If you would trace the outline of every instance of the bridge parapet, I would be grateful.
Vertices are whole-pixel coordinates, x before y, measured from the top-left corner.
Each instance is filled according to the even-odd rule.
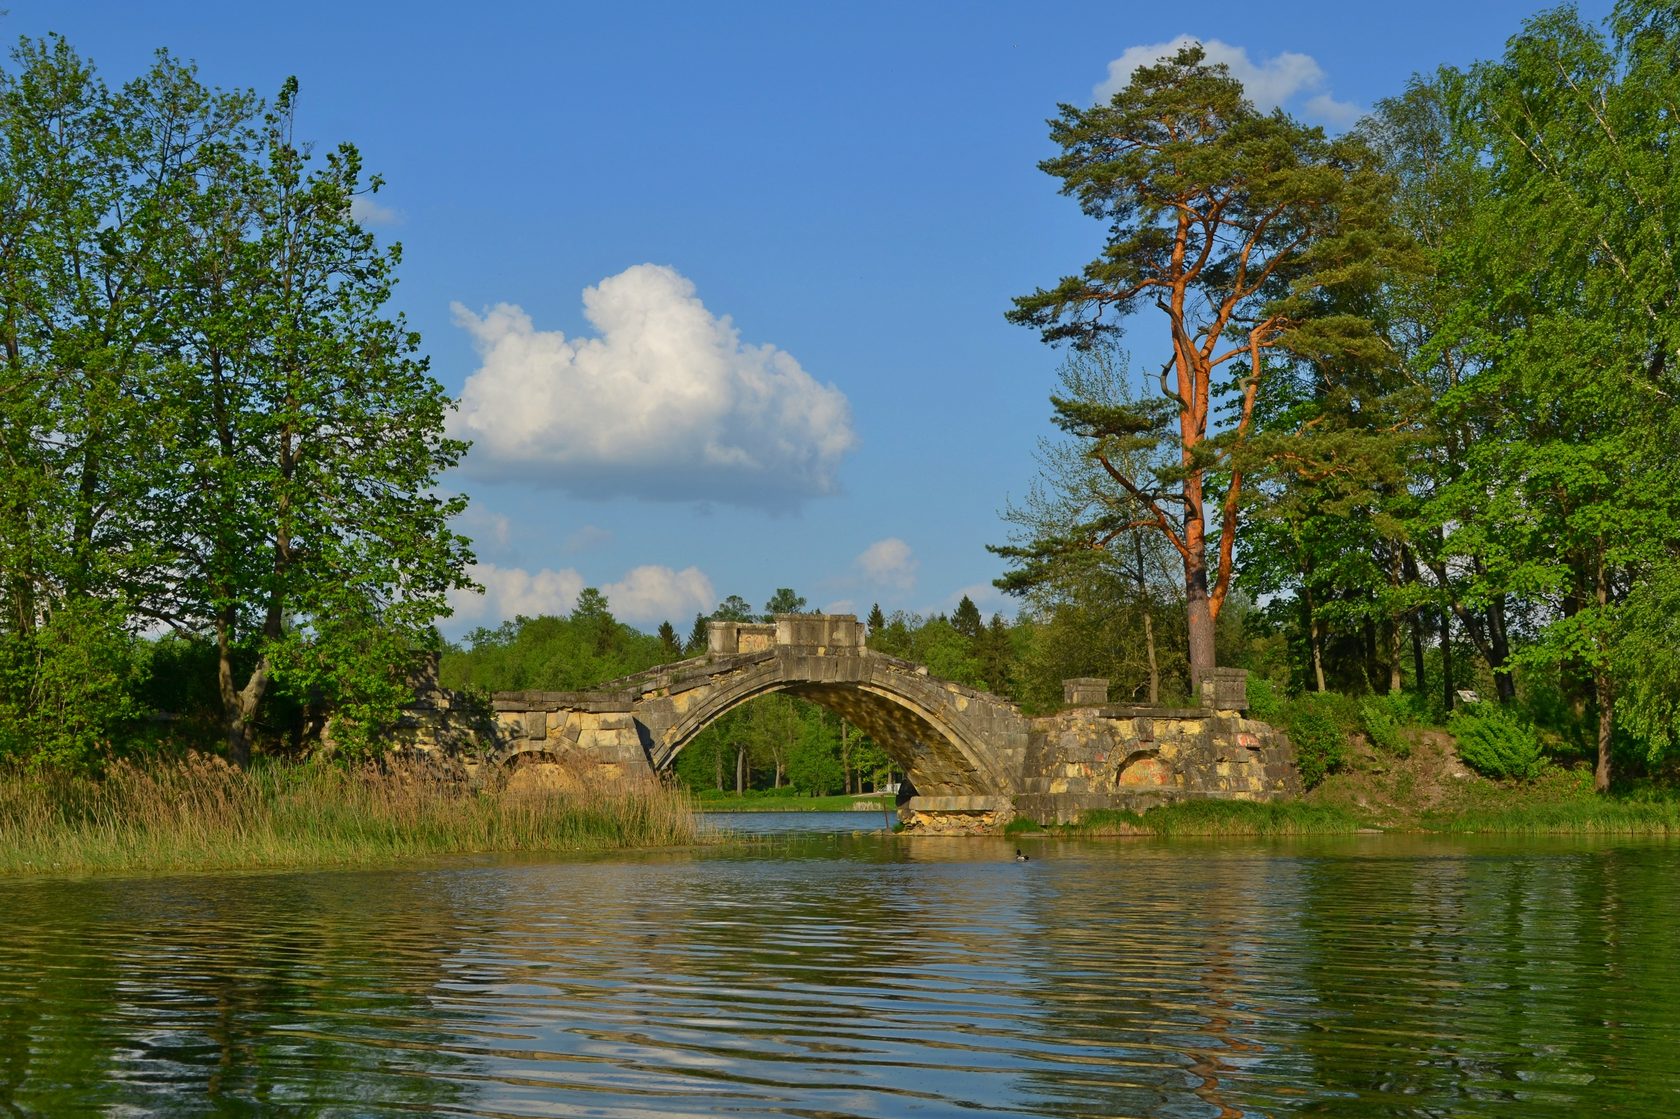
[[[780,614],[770,623],[751,623],[728,621],[708,622],[708,655],[713,657],[756,654],[776,649],[793,649],[821,655],[841,655],[860,653],[865,649],[865,627],[852,615],[798,614]]]

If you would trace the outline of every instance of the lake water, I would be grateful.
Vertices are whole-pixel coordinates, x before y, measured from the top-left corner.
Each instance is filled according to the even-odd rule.
[[[571,859],[477,860],[373,871],[0,881],[0,1115],[64,1115],[901,1116],[1677,1116],[1680,1104],[1680,845],[1651,842],[1485,841],[1377,836],[1267,843],[1131,840],[1022,842],[1032,861],[1016,863],[1013,840],[894,838],[862,812],[717,848]]]

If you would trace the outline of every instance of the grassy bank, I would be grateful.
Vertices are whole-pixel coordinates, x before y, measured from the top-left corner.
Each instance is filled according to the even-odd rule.
[[[685,794],[657,788],[619,795],[477,791],[424,764],[365,766],[266,764],[244,772],[212,758],[193,757],[177,763],[114,764],[102,779],[15,771],[0,774],[0,873],[62,873],[116,870],[226,869],[366,864],[410,857],[472,852],[585,850],[670,845],[694,841],[696,834],[692,803]]]
[[[809,811],[872,811],[891,810],[894,806],[894,798],[888,795],[860,797],[841,795],[814,797],[789,792],[785,796],[757,791],[744,797],[706,792],[696,796],[693,807],[702,812]]]

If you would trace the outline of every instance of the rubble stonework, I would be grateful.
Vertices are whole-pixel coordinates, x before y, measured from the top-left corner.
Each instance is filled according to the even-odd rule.
[[[1230,708],[1158,709],[1106,705],[1106,680],[1070,681],[1069,700],[1086,704],[1049,717],[1029,718],[1000,697],[930,676],[925,668],[866,648],[863,627],[851,615],[782,615],[772,623],[711,623],[707,656],[658,667],[584,693],[527,691],[495,694],[492,741],[477,743],[487,762],[506,765],[525,759],[556,760],[575,772],[594,772],[603,786],[656,780],[694,736],[728,710],[761,695],[782,691],[833,709],[880,744],[906,774],[917,793],[899,808],[909,830],[992,831],[1019,814],[1044,822],[1068,822],[1091,807],[1142,809],[1168,800],[1197,798],[1264,799],[1301,792],[1292,749],[1283,734]],[[1227,669],[1203,691],[1207,698],[1243,702],[1242,674]]]
[[[1172,800],[1199,799],[1267,800],[1302,793],[1293,747],[1279,730],[1232,710],[1105,706],[1074,709],[1034,720],[1022,789],[1014,798],[1015,812],[1042,822],[1070,823],[1090,808],[1120,808],[1141,811]]]

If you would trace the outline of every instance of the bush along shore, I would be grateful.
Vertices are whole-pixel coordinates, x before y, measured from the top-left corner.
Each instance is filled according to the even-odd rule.
[[[0,773],[0,874],[363,865],[413,857],[495,851],[577,851],[678,845],[695,842],[698,832],[692,801],[684,792],[656,786],[613,794],[472,787],[456,772],[400,756],[362,764],[260,762],[244,770],[216,758],[193,754],[180,761],[113,762],[100,777],[18,769]]]

